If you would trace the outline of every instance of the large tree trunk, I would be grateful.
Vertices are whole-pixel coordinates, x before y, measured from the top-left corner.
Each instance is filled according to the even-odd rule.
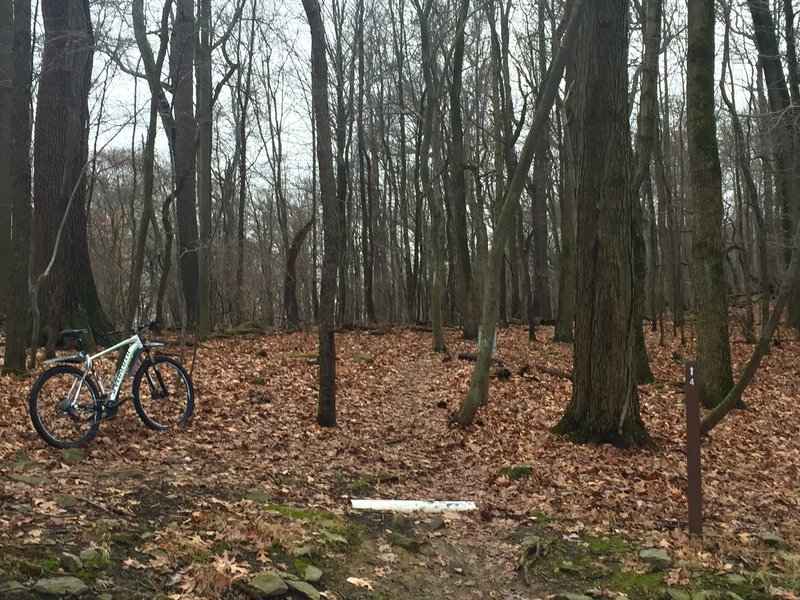
[[[336,183],[333,170],[332,142],[327,87],[328,83],[325,32],[318,0],[302,0],[311,31],[312,101],[318,135],[316,149],[319,170],[323,215],[324,255],[322,269],[320,300],[319,344],[319,398],[317,420],[318,424],[325,427],[336,426],[336,358],[334,332],[336,289],[338,234]]]
[[[12,80],[13,66],[13,0],[0,0],[0,190],[11,190],[11,118],[13,98]],[[12,199],[10,194],[1,194],[0,199],[0,325],[4,322],[7,312],[9,274],[11,265],[11,247]]]
[[[87,241],[86,171],[88,152],[88,95],[90,90],[94,39],[90,19],[88,2],[72,2],[68,0],[47,0],[41,5],[45,29],[45,42],[37,100],[34,164],[35,245],[34,279],[41,283],[41,297],[42,330],[47,339],[48,352],[52,352],[61,328],[68,326],[89,328],[94,340],[107,341],[107,334],[112,328],[102,309],[92,274]],[[67,211],[64,229],[58,244],[59,229]]]
[[[577,155],[577,236],[580,241],[577,254],[577,304],[575,330],[574,378],[571,402],[554,431],[568,435],[577,442],[611,443],[623,447],[652,444],[640,417],[634,357],[636,329],[634,251],[631,227],[619,227],[624,223],[630,224],[636,209],[628,175],[630,160],[630,134],[627,91],[627,3],[616,0],[598,0],[587,3],[585,19],[581,28],[576,56],[576,113],[580,128]]]
[[[30,156],[31,136],[30,121],[31,89],[31,2],[14,2],[12,68],[13,100],[11,110],[12,131],[11,136],[11,191],[13,224],[9,289],[16,291],[10,295],[8,303],[9,316],[6,327],[6,347],[3,369],[4,373],[22,373],[25,369],[25,351],[30,329],[29,314],[30,310],[28,290],[29,282],[29,255],[31,231],[31,169]]]
[[[196,125],[194,110],[193,63],[194,59],[194,0],[177,0],[171,44],[170,61],[171,80],[173,84],[174,136],[174,162],[176,186],[176,199],[179,273],[186,311],[185,317],[187,326],[193,329],[198,324],[198,291],[199,271],[198,238],[195,173],[196,159],[195,145]]]
[[[689,4],[689,26],[687,72],[687,117],[690,181],[694,211],[692,243],[693,265],[693,280],[698,348],[697,357],[700,380],[700,401],[707,407],[716,406],[733,386],[728,325],[727,293],[724,276],[723,253],[721,174],[717,142],[714,95],[714,0],[697,0]]]

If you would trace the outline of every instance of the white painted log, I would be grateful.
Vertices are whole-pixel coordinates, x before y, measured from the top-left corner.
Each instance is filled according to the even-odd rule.
[[[352,509],[366,510],[406,512],[421,511],[431,513],[436,513],[446,511],[469,511],[477,509],[475,503],[470,501],[429,501],[407,500],[381,499],[351,499]]]

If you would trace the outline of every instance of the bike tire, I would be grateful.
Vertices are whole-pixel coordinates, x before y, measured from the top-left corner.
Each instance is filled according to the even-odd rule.
[[[146,359],[140,366],[135,374],[132,389],[134,406],[142,422],[152,429],[162,430],[187,421],[192,415],[194,404],[194,394],[191,378],[179,362],[169,357],[160,355]]]
[[[93,439],[97,433],[101,418],[100,394],[92,380],[85,376],[82,370],[70,365],[56,365],[42,373],[37,379],[29,395],[29,412],[34,428],[43,440],[53,447],[61,449],[84,445]],[[73,392],[74,385],[79,385],[76,402],[68,402],[66,394]]]

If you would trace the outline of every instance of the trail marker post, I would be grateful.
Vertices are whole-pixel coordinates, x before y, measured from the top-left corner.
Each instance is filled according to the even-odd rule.
[[[686,428],[687,426],[686,441],[687,473],[688,484],[687,489],[688,516],[689,534],[702,535],[702,501],[701,480],[702,474],[701,461],[699,381],[696,362],[688,362],[685,367]]]

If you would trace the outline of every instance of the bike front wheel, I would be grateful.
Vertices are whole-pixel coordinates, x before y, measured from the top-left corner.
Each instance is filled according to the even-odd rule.
[[[194,394],[191,379],[182,366],[175,360],[166,356],[155,356],[144,361],[135,374],[132,389],[134,406],[140,418],[148,427],[158,430],[165,429],[187,421],[193,412]]]
[[[85,377],[82,371],[70,365],[57,365],[42,373],[34,384],[29,397],[29,411],[35,430],[49,445],[60,449],[79,446],[87,443],[94,438],[98,430],[101,416],[99,393],[91,380]]]

